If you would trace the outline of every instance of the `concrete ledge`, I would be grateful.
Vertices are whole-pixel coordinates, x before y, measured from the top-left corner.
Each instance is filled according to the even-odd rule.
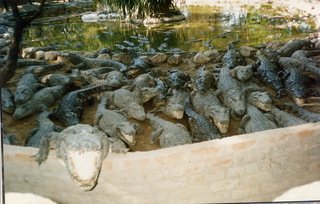
[[[299,126],[278,129],[199,143],[152,151],[128,153],[124,155],[109,154],[103,163],[103,167],[96,187],[91,192],[84,192],[78,189],[71,179],[65,167],[58,162],[55,156],[55,152],[51,152],[47,161],[39,167],[30,156],[36,153],[38,149],[4,145],[4,164],[5,192],[31,192],[49,198],[59,203],[150,203],[192,203],[215,202],[269,202],[291,188],[320,180],[320,123],[312,123]]]

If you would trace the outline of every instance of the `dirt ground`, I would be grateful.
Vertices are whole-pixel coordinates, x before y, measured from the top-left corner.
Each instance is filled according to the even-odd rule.
[[[23,144],[26,136],[30,130],[37,127],[37,119],[39,112],[19,120],[13,119],[11,114],[6,113],[2,111],[2,118],[3,128],[6,132],[6,134],[14,134],[17,138],[20,143]],[[130,122],[134,122],[139,124],[142,129],[142,134],[138,135],[136,139],[137,141],[135,146],[131,147],[129,151],[146,151],[158,149],[160,148],[159,144],[154,145],[150,144],[150,135],[154,130],[147,122],[130,119]],[[187,54],[183,55],[183,59],[179,66],[171,66],[167,63],[162,63],[152,69],[159,69],[164,70],[177,69],[185,71],[193,78],[199,66],[192,61],[193,54]],[[90,106],[86,105],[84,113],[82,118],[81,123],[93,125],[94,120],[96,111],[96,108],[99,103],[96,99],[94,105]],[[237,130],[240,124],[231,118],[229,129],[227,133],[223,134],[223,136],[232,136],[237,134]],[[182,119],[172,119],[161,113],[159,113],[158,116],[175,123],[180,123],[187,126],[186,116]],[[65,72],[69,69],[70,65],[66,65],[63,69],[57,70],[52,73],[66,74]],[[320,113],[320,106],[306,107],[310,110],[314,112]],[[6,87],[14,91],[17,82],[13,83],[8,83]],[[147,102],[144,106],[146,111],[152,110],[153,108],[151,103]],[[19,68],[16,72],[15,78],[22,74],[25,68]],[[214,64],[206,64],[206,69],[210,70],[215,65]],[[281,99],[281,102],[290,102],[290,99],[285,97]],[[57,103],[49,108],[51,111],[59,104]],[[269,92],[275,97],[275,91],[268,89]],[[56,124],[62,126],[59,121],[52,119]],[[55,61],[50,63],[56,63]],[[318,89],[318,87],[313,87]]]

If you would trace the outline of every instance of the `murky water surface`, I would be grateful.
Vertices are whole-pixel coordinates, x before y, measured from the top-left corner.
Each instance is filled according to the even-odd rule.
[[[95,22],[83,22],[80,17],[63,20],[58,23],[39,26],[34,26],[24,32],[24,39],[28,46],[44,46],[54,43],[58,45],[59,49],[67,49],[81,51],[95,51],[107,47],[117,51],[123,46],[128,46],[135,47],[137,51],[178,51],[179,49],[183,51],[201,51],[211,49],[226,49],[226,46],[229,41],[240,40],[239,46],[245,45],[250,46],[257,46],[261,43],[268,41],[279,40],[286,43],[290,39],[306,37],[307,33],[315,30],[315,23],[311,17],[302,13],[289,11],[285,7],[272,4],[258,4],[250,5],[238,3],[221,3],[215,6],[190,6],[181,8],[182,13],[187,17],[184,21],[153,25],[145,26],[137,24],[126,23],[121,20],[110,20]]]

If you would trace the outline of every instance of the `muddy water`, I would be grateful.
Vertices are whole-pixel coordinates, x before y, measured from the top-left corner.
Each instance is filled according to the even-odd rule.
[[[131,24],[118,19],[99,20],[99,22],[83,22],[80,17],[68,19],[50,24],[38,25],[30,28],[24,32],[25,43],[29,46],[43,46],[54,43],[60,49],[66,49],[82,51],[96,51],[102,48],[107,47],[117,51],[122,46],[136,47],[137,51],[145,52],[151,49],[157,51],[170,51],[179,49],[185,51],[200,51],[214,48],[217,49],[225,49],[228,42],[234,40],[240,40],[239,45],[257,46],[262,42],[275,40],[276,39],[285,42],[291,39],[304,37],[309,32],[316,30],[316,26],[314,17],[305,13],[274,4],[260,3],[240,3],[244,1],[219,1],[213,5],[181,5],[180,11],[187,17],[184,21],[152,25]],[[58,12],[52,15],[56,16],[63,14]]]

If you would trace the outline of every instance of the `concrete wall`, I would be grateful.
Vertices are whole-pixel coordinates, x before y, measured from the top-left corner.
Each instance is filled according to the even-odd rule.
[[[250,202],[257,201],[269,202],[290,188],[320,180],[320,123],[312,123],[299,126],[272,130],[199,143],[152,151],[128,153],[124,155],[109,154],[103,163],[98,185],[91,192],[83,192],[76,187],[65,169],[56,159],[55,152],[51,152],[47,161],[39,167],[30,156],[36,153],[38,149],[4,145],[4,161],[5,191],[29,192],[50,198],[60,203],[96,203],[191,203],[214,202]]]

